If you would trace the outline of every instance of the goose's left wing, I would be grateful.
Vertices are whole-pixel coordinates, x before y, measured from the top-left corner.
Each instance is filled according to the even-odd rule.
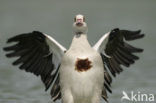
[[[18,69],[25,70],[26,72],[30,72],[36,75],[36,76],[40,76],[43,83],[44,83],[46,90],[49,88],[52,83],[53,83],[52,87],[51,94],[53,100],[59,99],[61,96],[59,82],[59,74],[58,72],[60,63],[66,49],[62,46],[56,41],[53,38],[46,34],[37,31],[33,31],[35,32],[22,34],[16,36],[9,39],[8,39],[7,43],[17,42],[13,45],[8,47],[5,47],[4,50],[8,52],[10,52],[5,55],[9,58],[12,57],[19,57],[15,62],[14,60],[13,65],[20,65]]]
[[[143,51],[143,49],[138,48],[134,47],[126,42],[127,41],[129,41],[142,38],[143,36],[144,38],[144,34],[140,34],[141,31],[140,30],[136,31],[120,30],[117,28],[113,30],[112,31],[107,33],[95,44],[93,48],[99,52],[100,53],[105,67],[104,66],[105,72],[104,77],[105,81],[104,86],[110,93],[112,92],[110,88],[110,87],[112,80],[112,79],[109,73],[109,72],[113,75],[115,78],[116,74],[118,74],[123,71],[121,65],[128,67],[136,61],[134,60],[138,60],[140,58],[133,54],[135,53],[139,53]],[[107,93],[103,90],[102,96],[106,101],[107,97]]]

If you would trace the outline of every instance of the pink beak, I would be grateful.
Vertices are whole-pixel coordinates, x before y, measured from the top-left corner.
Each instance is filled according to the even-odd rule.
[[[78,24],[79,23],[82,23],[82,19],[77,19]]]

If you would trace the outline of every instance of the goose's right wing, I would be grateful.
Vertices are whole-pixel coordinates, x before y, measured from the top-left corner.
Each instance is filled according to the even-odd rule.
[[[104,69],[105,69],[104,79],[105,79],[104,87],[111,93],[112,92],[110,88],[111,82],[112,82],[112,78],[110,74],[115,77],[115,76],[123,71],[123,69],[121,66],[121,65],[124,66],[129,67],[130,65],[136,63],[134,62],[140,58],[133,53],[139,53],[143,52],[143,49],[139,48],[137,48],[127,43],[127,41],[132,41],[138,39],[140,39],[144,37],[144,35],[143,33],[142,35],[140,30],[137,31],[121,30],[117,28],[115,29],[114,29],[110,32],[107,33],[95,44],[93,48],[98,52],[100,53],[105,67]],[[107,94],[104,88],[102,95],[102,96],[107,102]]]
[[[18,69],[25,70],[26,72],[30,72],[36,75],[36,76],[40,76],[43,83],[44,83],[46,90],[50,87],[53,82],[51,93],[51,95],[53,100],[59,99],[61,96],[59,82],[59,74],[58,72],[60,63],[66,49],[62,46],[56,41],[53,38],[46,34],[37,31],[33,31],[35,32],[22,34],[16,36],[9,39],[8,39],[7,43],[17,42],[13,45],[8,47],[5,47],[4,50],[8,52],[10,52],[5,55],[9,58],[12,57],[19,57],[15,62],[14,60],[13,65],[20,65]]]

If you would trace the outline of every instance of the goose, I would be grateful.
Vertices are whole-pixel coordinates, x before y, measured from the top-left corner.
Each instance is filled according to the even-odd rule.
[[[123,71],[123,66],[128,67],[140,58],[134,54],[143,52],[143,49],[135,47],[126,42],[142,38],[145,36],[141,32],[141,30],[134,31],[126,30],[121,30],[118,28],[113,29],[109,32],[103,35],[97,42],[94,46],[90,45],[87,39],[87,32],[88,30],[84,15],[80,14],[75,16],[73,26],[74,36],[71,45],[68,50],[60,44],[52,37],[44,33],[38,31],[34,31],[29,33],[25,33],[12,37],[7,40],[7,43],[13,43],[12,45],[3,48],[6,52],[6,57],[10,58],[13,57],[19,57],[11,64],[15,65],[19,65],[19,69],[32,73],[37,76],[40,76],[42,81],[45,86],[45,91],[51,88],[50,94],[53,101],[61,99],[63,103],[100,103],[101,97],[108,103],[108,98],[107,94],[112,93],[111,86],[112,80],[115,76]]]

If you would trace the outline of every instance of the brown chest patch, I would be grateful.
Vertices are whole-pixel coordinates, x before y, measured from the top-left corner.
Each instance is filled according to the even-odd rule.
[[[77,58],[77,60],[75,64],[75,70],[77,70],[79,72],[87,71],[88,70],[92,67],[91,62],[91,60],[90,62],[88,58],[84,59]]]

